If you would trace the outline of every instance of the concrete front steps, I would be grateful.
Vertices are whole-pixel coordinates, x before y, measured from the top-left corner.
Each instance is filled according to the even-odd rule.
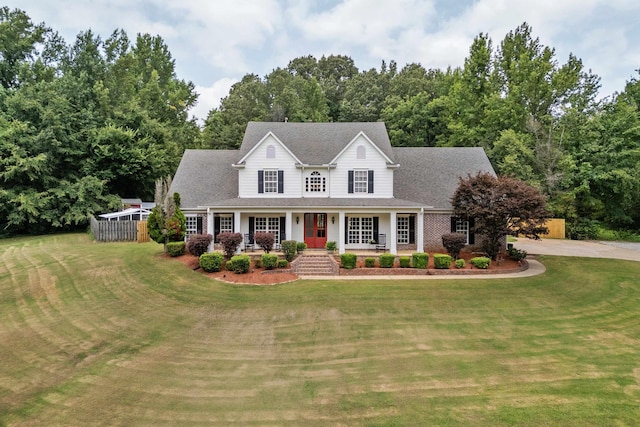
[[[295,273],[302,276],[306,275],[310,275],[314,276],[319,275],[338,275],[339,271],[339,266],[330,255],[320,253],[314,254],[299,255],[292,263],[291,269]]]

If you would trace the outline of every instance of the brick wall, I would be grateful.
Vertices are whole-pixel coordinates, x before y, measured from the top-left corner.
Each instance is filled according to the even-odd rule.
[[[442,247],[442,240],[441,235],[451,232],[451,215],[447,214],[429,214],[425,213],[424,218],[424,251],[440,250]]]

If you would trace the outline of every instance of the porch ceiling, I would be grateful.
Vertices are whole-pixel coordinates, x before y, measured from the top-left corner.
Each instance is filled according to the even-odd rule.
[[[390,209],[397,210],[401,208],[411,209],[430,208],[429,206],[406,200],[391,198],[236,198],[215,202],[202,207],[231,209],[238,208],[265,208],[275,207],[284,209],[291,208],[323,208],[328,209],[363,208]]]

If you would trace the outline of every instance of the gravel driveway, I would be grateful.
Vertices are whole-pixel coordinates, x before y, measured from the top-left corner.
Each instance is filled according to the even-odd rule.
[[[525,238],[519,238],[513,245],[518,249],[524,250],[533,255],[549,255],[590,257],[599,258],[610,258],[640,261],[640,243],[620,242],[580,241],[571,240],[553,239],[532,240]]]

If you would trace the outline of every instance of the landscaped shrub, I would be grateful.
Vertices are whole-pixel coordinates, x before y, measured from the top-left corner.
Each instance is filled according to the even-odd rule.
[[[255,243],[263,249],[267,254],[273,250],[275,239],[274,235],[271,233],[262,232],[254,233],[254,239]]]
[[[295,258],[297,251],[297,242],[294,240],[284,240],[281,242],[281,246],[285,259],[286,260],[290,262],[291,261]]]
[[[481,269],[486,269],[490,266],[491,259],[487,257],[477,257],[469,259],[471,260],[468,261],[474,266]]]
[[[297,251],[299,254],[303,252],[307,249],[307,244],[304,242],[297,242],[297,246],[296,247]]]
[[[367,257],[366,259],[365,257],[365,267],[369,268],[373,268],[375,265],[375,258],[371,257]]]
[[[407,256],[400,256],[399,259],[399,264],[401,268],[410,268],[411,266],[411,257]]]
[[[451,257],[455,260],[459,257],[460,252],[466,245],[467,235],[460,233],[448,233],[441,236],[443,245]]]
[[[199,264],[202,269],[207,272],[217,272],[221,270],[223,263],[224,259],[222,254],[218,252],[208,253],[202,254],[199,258]]]
[[[191,235],[188,239],[186,247],[187,250],[190,254],[198,257],[203,254],[207,252],[210,244],[213,238],[211,234],[194,234],[196,235]]]
[[[379,257],[379,261],[380,267],[385,268],[392,268],[394,265],[395,259],[395,255],[391,254],[381,254]]]
[[[434,261],[434,265],[436,269],[446,269],[450,268],[452,258],[450,255],[444,254],[435,254],[433,255]]]
[[[236,255],[231,258],[232,268],[233,271],[238,274],[244,274],[249,272],[250,268],[250,257],[247,255]]]
[[[574,221],[568,222],[567,225],[567,237],[573,240],[592,240],[597,238],[598,232],[598,221],[585,218],[579,218]]]
[[[275,268],[277,264],[278,256],[275,254],[273,254],[266,253],[262,255],[262,264],[266,270],[271,270]]]
[[[465,267],[466,265],[466,263],[464,259],[457,259],[454,263],[456,269],[460,269]]]
[[[352,253],[345,253],[340,255],[341,261],[341,266],[346,269],[353,269],[356,267],[357,255]]]
[[[427,253],[413,253],[412,255],[413,267],[415,268],[422,269],[426,269],[428,265],[429,258],[429,254]]]
[[[507,251],[507,254],[513,259],[517,261],[519,261],[526,258],[527,254],[527,252],[523,250],[519,250],[515,248],[512,246],[510,246]]]
[[[183,255],[185,250],[185,242],[168,242],[166,245],[167,252],[170,256],[175,257]]]
[[[262,259],[260,258],[258,258],[254,260],[254,264],[255,268],[262,268]]]
[[[224,254],[226,259],[233,257],[237,250],[243,239],[242,235],[240,233],[225,232],[218,234],[217,238],[221,245],[222,245]]]
[[[277,264],[277,268],[286,268],[289,266],[289,262],[285,259],[278,259]]]
[[[327,241],[325,245],[325,249],[326,248],[328,252],[333,253],[337,248],[337,243],[334,241]]]

